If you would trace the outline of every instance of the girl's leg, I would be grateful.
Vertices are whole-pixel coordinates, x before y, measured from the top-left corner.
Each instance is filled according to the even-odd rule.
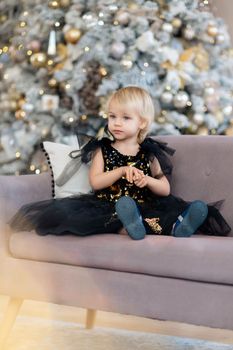
[[[122,196],[116,203],[115,207],[117,215],[127,232],[130,237],[135,240],[139,240],[144,238],[146,233],[146,231],[143,223],[142,218],[137,205],[135,201],[130,197],[126,196]]]
[[[196,232],[198,228],[202,225],[206,218],[208,214],[208,209],[207,205],[203,202],[199,200],[195,200],[197,201],[192,202],[184,212],[180,215],[179,216],[173,227],[172,231],[172,235],[176,237],[189,237]]]

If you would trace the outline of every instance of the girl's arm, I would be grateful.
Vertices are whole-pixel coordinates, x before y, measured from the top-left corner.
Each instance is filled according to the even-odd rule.
[[[155,158],[151,164],[151,168],[152,176],[144,175],[138,180],[135,180],[134,183],[139,187],[143,187],[147,186],[153,193],[158,195],[161,196],[168,196],[170,193],[170,185],[166,177],[162,172],[160,165],[157,159]]]
[[[90,184],[94,191],[95,190],[99,190],[110,186],[123,176],[127,177],[126,178],[129,182],[133,182],[133,178],[137,178],[141,177],[142,172],[134,167],[127,166],[123,166],[107,172],[104,172],[104,162],[101,149],[98,149],[95,153],[93,157],[90,169],[89,176],[89,180]]]

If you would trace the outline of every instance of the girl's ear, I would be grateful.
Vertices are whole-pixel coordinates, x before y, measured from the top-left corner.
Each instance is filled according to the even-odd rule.
[[[141,118],[141,122],[140,129],[142,129],[146,128],[147,124],[147,121],[146,120]]]

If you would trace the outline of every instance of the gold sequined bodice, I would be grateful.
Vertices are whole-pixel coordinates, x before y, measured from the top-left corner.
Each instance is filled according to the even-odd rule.
[[[145,175],[151,175],[149,160],[148,156],[140,149],[136,156],[130,156],[122,154],[109,144],[107,144],[102,146],[102,151],[104,162],[104,171],[107,172],[122,166],[132,165],[139,169],[143,171]],[[129,182],[124,178],[120,178],[122,179],[117,180],[114,184],[107,188],[100,190],[96,192],[97,197],[101,199],[110,201],[114,201],[118,200],[122,196],[129,196],[136,200],[137,202],[141,203],[150,196],[150,191],[146,188],[139,188],[134,184]]]

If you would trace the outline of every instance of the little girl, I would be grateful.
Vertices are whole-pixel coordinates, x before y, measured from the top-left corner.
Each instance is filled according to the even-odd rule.
[[[172,166],[167,154],[171,155],[175,152],[165,144],[146,137],[154,117],[154,107],[150,95],[142,88],[131,86],[116,91],[111,97],[108,103],[108,132],[110,136],[99,139],[93,139],[82,148],[80,155],[83,162],[91,162],[89,178],[93,193],[63,198],[47,200],[28,204],[23,206],[10,221],[10,226],[15,230],[34,230],[40,235],[55,234],[53,235],[73,234],[81,236],[100,233],[118,233],[123,227],[132,239],[138,240],[144,238],[145,234],[153,234],[172,235],[178,237],[189,237],[198,230],[211,235],[226,235],[230,232],[230,228],[218,210],[214,207],[197,200],[189,203],[170,194],[170,186],[166,175],[171,174]]]

